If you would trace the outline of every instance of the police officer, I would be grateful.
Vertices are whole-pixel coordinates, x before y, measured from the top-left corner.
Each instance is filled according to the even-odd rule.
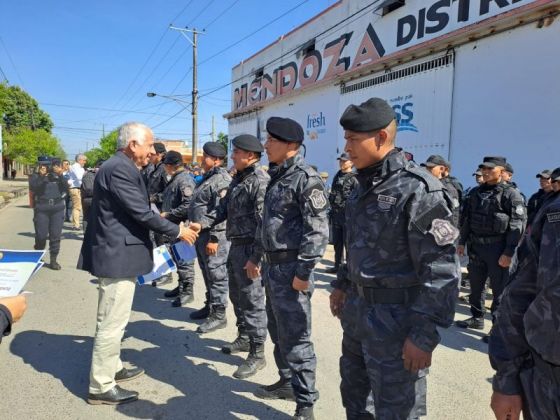
[[[206,288],[206,302],[203,308],[190,314],[190,319],[206,319],[204,323],[198,327],[197,332],[204,333],[227,327],[226,312],[228,289],[227,260],[230,244],[225,235],[225,222],[212,225],[221,201],[225,196],[232,179],[227,170],[222,165],[227,152],[219,142],[206,142],[203,147],[203,157],[202,166],[205,172],[202,181],[196,188],[192,198],[189,210],[189,215],[191,222],[199,224],[203,227],[196,242],[196,249],[200,268],[203,274]]]
[[[162,162],[166,153],[166,149],[164,144],[160,142],[156,142],[154,145],[155,154],[150,157],[150,162],[142,171],[147,186],[150,202],[155,204],[161,211],[162,198],[162,194],[168,182],[167,175]]]
[[[264,148],[258,139],[252,135],[242,134],[232,140],[233,149],[232,158],[236,173],[226,195],[219,208],[213,224],[222,223],[227,217],[226,236],[231,243],[227,262],[229,283],[229,295],[237,318],[238,336],[233,342],[222,347],[223,353],[232,354],[249,351],[249,355],[232,376],[242,379],[252,376],[259,370],[265,367],[264,344],[266,340],[266,325],[265,294],[261,277],[249,278],[247,271],[247,261],[257,262],[261,255],[255,255],[254,241],[257,227],[261,217],[265,193],[270,177],[260,166],[259,161]]]
[[[437,328],[451,326],[458,289],[459,267],[454,243],[460,231],[452,224],[451,201],[438,180],[407,158],[402,150],[395,148],[397,126],[393,109],[387,102],[379,98],[373,98],[359,105],[350,105],[339,120],[345,131],[346,150],[356,167],[359,185],[348,200],[346,207],[347,237],[347,264],[340,269],[331,296],[331,312],[342,319],[343,337],[340,365],[342,401],[349,419],[374,419],[373,412],[378,419],[412,419],[426,414],[426,372],[431,363],[432,353],[440,340]]]
[[[512,165],[508,162],[506,161],[503,174],[503,182],[505,182],[509,184],[517,190],[519,194],[523,197],[524,202],[527,203],[527,200],[525,196],[521,191],[517,185],[512,179],[514,174],[514,169]]]
[[[332,241],[335,253],[335,261],[334,266],[324,271],[327,273],[336,273],[343,262],[344,258],[344,248],[345,226],[344,214],[346,202],[351,193],[357,184],[355,173],[352,171],[353,165],[347,153],[342,153],[338,159],[340,169],[334,177],[331,190],[329,196],[329,201],[331,209],[329,217],[332,235]]]
[[[254,395],[261,398],[274,398],[295,399],[297,403],[294,419],[313,419],[313,406],[319,395],[315,387],[316,358],[311,337],[311,297],[314,286],[313,269],[325,251],[328,240],[328,223],[327,219],[328,203],[325,187],[318,173],[307,164],[299,153],[305,132],[297,122],[288,118],[272,117],[267,120],[266,129],[268,133],[265,148],[270,164],[269,174],[271,178],[265,197],[262,221],[259,225],[257,236],[257,249],[262,255],[262,272],[266,293],[266,304],[269,334],[275,346],[274,355],[281,379],[273,385],[260,387]],[[249,277],[256,278],[259,272],[256,260],[247,264]]]
[[[491,406],[498,420],[518,420],[522,410],[525,419],[554,420],[560,417],[560,353],[557,346],[560,341],[560,304],[558,293],[560,286],[560,254],[558,250],[560,242],[560,194],[557,192],[552,194],[534,218],[529,232],[524,236],[516,254],[509,282],[503,293],[489,342],[489,355],[492,366],[496,371],[493,381],[493,392]],[[560,171],[556,182],[560,184]]]
[[[548,194],[552,191],[551,174],[551,170],[544,170],[535,176],[539,179],[540,189],[534,194],[529,198],[527,209],[528,217],[527,224],[530,226],[533,220]]]
[[[421,166],[425,167],[431,174],[442,182],[444,188],[448,194],[452,201],[452,208],[453,216],[452,221],[455,227],[459,226],[461,203],[462,186],[459,188],[449,176],[445,176],[449,167],[449,163],[440,155],[430,155],[426,162],[421,164]]]
[[[448,191],[450,190],[449,184],[455,188],[459,202],[462,202],[464,195],[464,190],[463,186],[459,180],[455,177],[450,174],[451,170],[451,163],[448,161],[446,161],[446,165],[443,173],[441,181]]]
[[[68,193],[68,185],[67,181],[62,174],[63,171],[60,159],[51,159],[51,164],[48,173],[44,174],[39,173],[37,177],[33,177],[30,181],[30,187],[34,194],[35,206],[34,222],[36,227],[35,248],[39,250],[45,249],[47,238],[49,239],[50,262],[49,267],[54,270],[60,270],[62,266],[56,261],[60,250],[60,245],[65,209],[65,198]]]
[[[506,159],[502,157],[485,157],[483,163],[479,165],[483,175],[484,183],[471,191],[464,209],[464,216],[458,250],[459,255],[463,256],[467,244],[469,257],[468,274],[471,289],[469,300],[472,317],[455,323],[458,327],[465,328],[483,329],[485,309],[484,302],[484,289],[487,277],[489,278],[493,296],[491,311],[493,315],[499,304],[499,298],[507,281],[511,259],[523,233],[526,216],[526,210],[523,198],[517,190],[510,184],[503,181],[503,172],[505,171]],[[487,342],[487,337],[482,339]]]
[[[194,180],[185,170],[183,163],[182,155],[178,152],[174,151],[168,151],[162,161],[165,171],[169,178],[169,182],[165,188],[162,195],[162,209],[161,216],[177,224],[189,219],[188,214],[190,203],[194,192],[195,186]],[[165,292],[164,296],[170,298],[175,298],[171,305],[175,307],[181,307],[194,300],[193,291],[194,276],[195,272],[194,265],[194,261],[180,262],[174,258],[177,267],[178,279],[178,286],[173,290]],[[170,245],[175,242],[175,238],[165,237],[166,244]]]

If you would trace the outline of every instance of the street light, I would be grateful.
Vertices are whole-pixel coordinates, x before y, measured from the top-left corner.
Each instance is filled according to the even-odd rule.
[[[197,145],[198,141],[197,130],[197,116],[195,112],[192,112],[192,125],[193,129],[192,136],[192,163],[196,163],[197,155]],[[192,106],[192,103],[179,98],[175,96],[165,95],[160,94],[153,92],[147,92],[147,97],[153,97],[158,96],[164,98],[169,99],[177,103],[185,109]]]

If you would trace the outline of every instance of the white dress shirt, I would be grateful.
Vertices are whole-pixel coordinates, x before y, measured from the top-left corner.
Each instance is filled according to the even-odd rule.
[[[68,173],[69,177],[68,184],[69,182],[69,188],[80,188],[81,186],[83,176],[85,172],[85,169],[77,162],[76,162],[70,166],[70,169]]]

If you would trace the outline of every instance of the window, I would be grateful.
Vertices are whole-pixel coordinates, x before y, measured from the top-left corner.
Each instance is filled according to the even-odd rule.
[[[405,5],[405,0],[389,0],[384,2],[382,6],[383,8],[382,12],[382,16],[384,16],[401,7]]]

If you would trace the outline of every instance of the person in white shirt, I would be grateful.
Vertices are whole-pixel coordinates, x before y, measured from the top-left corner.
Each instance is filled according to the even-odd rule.
[[[82,154],[78,154],[75,158],[75,163],[70,166],[68,183],[69,185],[69,193],[72,204],[72,215],[71,220],[74,230],[80,230],[80,216],[82,209],[80,188],[82,182],[82,178],[85,172],[84,166],[87,160],[86,156]]]

